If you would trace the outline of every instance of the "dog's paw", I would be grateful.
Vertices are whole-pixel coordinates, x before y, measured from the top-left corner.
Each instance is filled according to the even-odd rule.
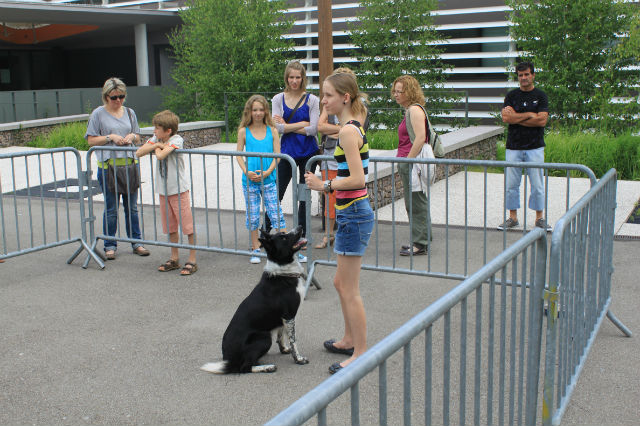
[[[252,366],[251,368],[251,372],[254,373],[272,373],[277,371],[277,369],[276,365],[270,364],[266,365]]]
[[[309,363],[309,359],[303,356],[299,356],[295,358],[295,363],[301,365],[307,364]]]
[[[287,354],[291,353],[291,347],[287,346],[279,346],[280,353],[283,354]]]

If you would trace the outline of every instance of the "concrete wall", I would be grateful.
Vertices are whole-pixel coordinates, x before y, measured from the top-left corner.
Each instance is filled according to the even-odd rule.
[[[79,115],[71,116],[11,123],[0,124],[0,147],[17,146],[25,146],[29,141],[34,139],[38,136],[45,136],[60,124],[79,121],[87,122],[89,114],[81,114]],[[179,126],[179,132],[185,140],[184,146],[189,149],[219,143],[221,140],[221,134],[224,127],[224,122],[220,121],[200,121],[196,122],[181,123]],[[146,127],[141,129],[141,135],[144,140],[153,135],[153,127]]]
[[[442,142],[445,149],[445,159],[496,160],[496,144],[503,136],[504,128],[497,126],[474,126],[441,135]],[[393,166],[389,163],[378,163],[376,177],[373,173],[374,169],[370,162],[368,181],[366,185],[370,195],[371,205],[375,208],[376,198],[378,207],[382,207],[392,202],[392,197],[397,200],[404,197],[401,179],[397,171],[393,180],[391,172]],[[396,157],[396,150],[390,151],[375,151],[371,156]],[[436,166],[436,181],[444,178],[446,172],[444,166]],[[461,170],[462,166],[450,166],[447,171],[450,176]],[[377,185],[377,191],[373,190]]]

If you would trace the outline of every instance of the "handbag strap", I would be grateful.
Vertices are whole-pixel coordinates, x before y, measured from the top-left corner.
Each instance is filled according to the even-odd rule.
[[[131,133],[134,133],[134,127],[132,115],[131,108],[125,107],[127,111],[129,117],[131,129]],[[135,144],[135,137],[134,139],[134,146]]]
[[[289,123],[289,121],[301,105],[303,100],[308,97],[308,94],[303,94],[303,95],[299,100],[292,111],[291,112],[285,120],[286,123]],[[283,94],[283,103],[285,103],[284,96]]]
[[[428,143],[433,146],[435,142],[434,138],[431,137],[432,133],[432,127],[426,110],[424,106],[418,103],[415,103],[409,106],[417,106],[421,108],[425,115],[425,130]],[[405,115],[407,123],[411,126],[411,130],[413,133],[413,128],[411,124],[410,116],[408,108],[407,109]],[[415,138],[415,132],[414,135]]]

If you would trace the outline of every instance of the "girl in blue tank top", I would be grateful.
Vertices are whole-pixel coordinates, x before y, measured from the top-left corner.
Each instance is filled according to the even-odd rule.
[[[243,189],[246,205],[246,225],[250,232],[253,255],[250,260],[251,263],[260,263],[260,244],[258,238],[258,232],[260,221],[261,200],[264,200],[265,210],[273,225],[278,230],[284,230],[286,226],[281,207],[279,203],[276,182],[276,159],[257,155],[251,156],[236,156],[237,161],[243,173]],[[262,95],[253,95],[246,102],[238,132],[237,151],[251,153],[280,153],[280,143],[278,131],[274,128],[267,101]]]

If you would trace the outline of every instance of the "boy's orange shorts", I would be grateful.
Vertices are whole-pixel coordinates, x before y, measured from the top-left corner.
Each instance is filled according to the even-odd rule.
[[[180,194],[176,194],[166,197],[163,195],[159,195],[159,206],[161,213],[161,219],[164,233],[172,233],[178,232],[178,225],[181,218],[182,231],[184,235],[190,235],[194,233],[193,220],[190,203],[190,192],[186,191]],[[168,224],[168,232],[167,231]]]

